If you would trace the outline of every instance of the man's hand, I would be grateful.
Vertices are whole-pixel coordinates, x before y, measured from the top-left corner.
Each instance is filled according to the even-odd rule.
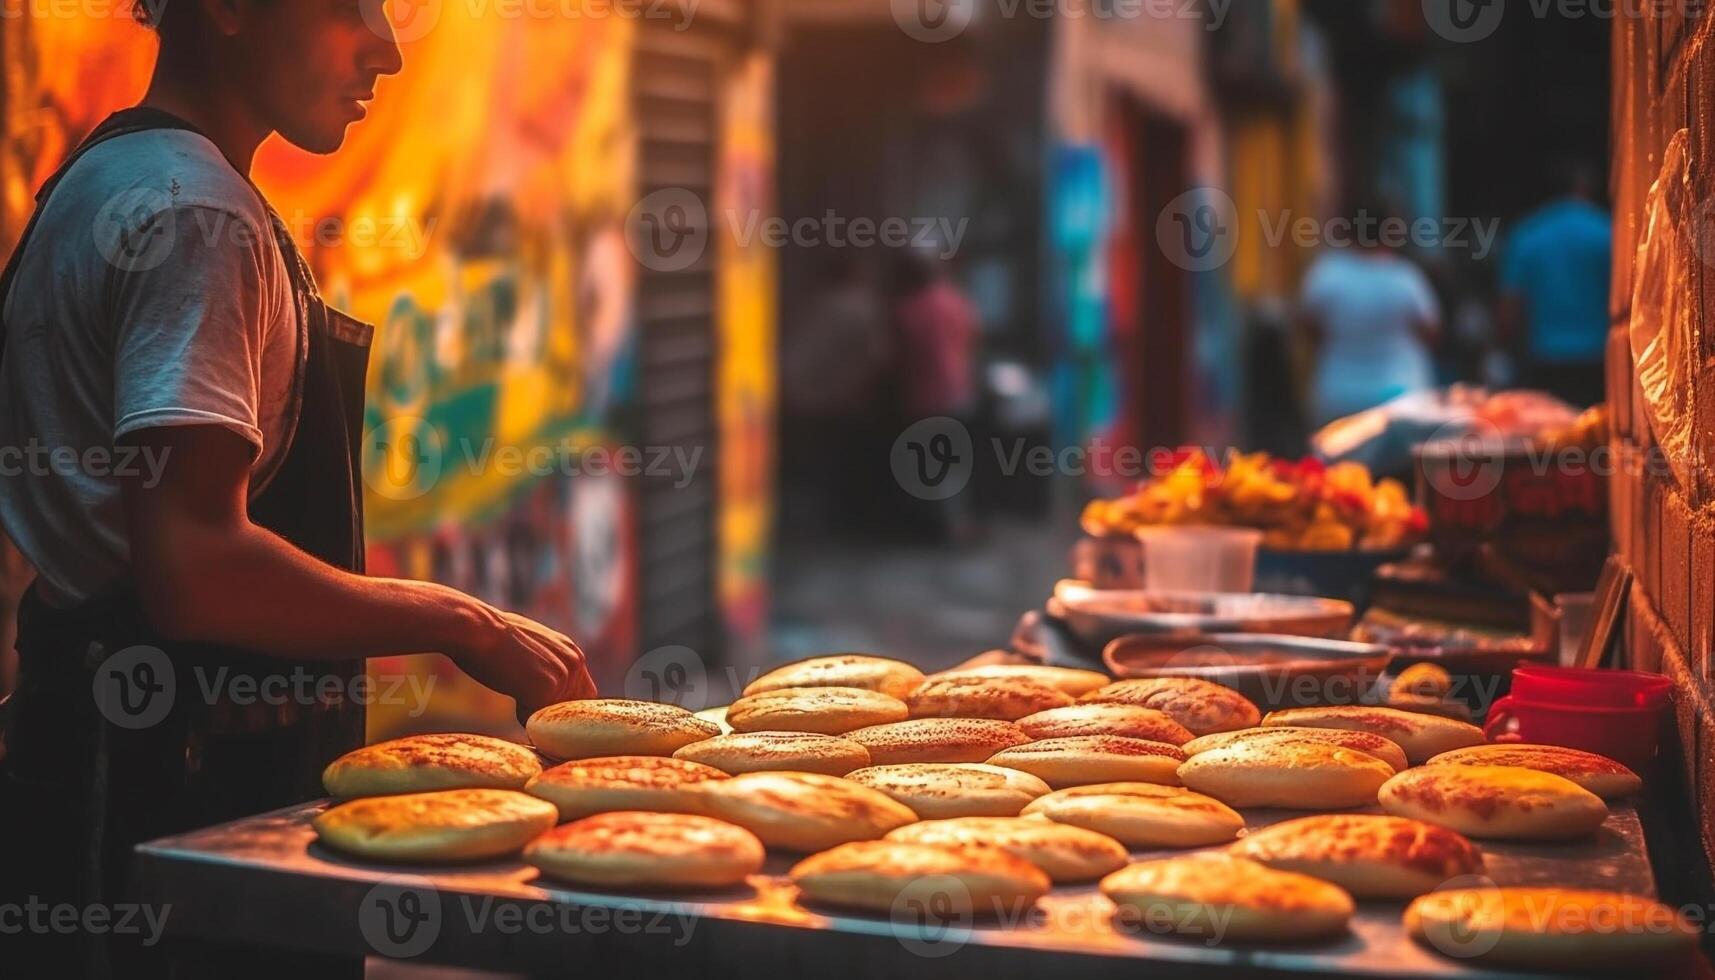
[[[222,645],[299,662],[443,651],[479,682],[518,701],[520,715],[558,701],[592,696],[595,692],[580,649],[560,633],[439,584],[356,575],[321,562],[248,519],[248,487],[252,447],[236,434],[210,425],[147,429],[131,438],[166,461],[156,485],[132,478],[123,486],[130,551],[139,598],[154,628],[168,640]]]
[[[475,638],[453,657],[462,670],[484,685],[517,701],[517,714],[521,722],[539,708],[562,701],[594,697],[597,691],[589,674],[583,652],[571,639],[541,624],[520,615],[488,608]]]

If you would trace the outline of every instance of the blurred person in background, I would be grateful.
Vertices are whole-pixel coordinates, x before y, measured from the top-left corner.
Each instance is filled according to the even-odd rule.
[[[980,320],[974,304],[951,278],[947,262],[931,254],[907,250],[900,252],[894,278],[896,293],[894,315],[896,376],[900,385],[901,430],[923,419],[947,417],[969,425],[977,408],[977,351],[980,340]],[[958,493],[929,510],[926,530],[943,541],[968,541],[976,532],[965,493]]]
[[[1609,325],[1608,309],[1612,247],[1611,216],[1596,203],[1597,181],[1594,168],[1579,160],[1564,160],[1555,167],[1556,199],[1524,218],[1510,236],[1501,263],[1498,323],[1501,341],[1516,357],[1518,380],[1524,387],[1547,391],[1581,408],[1603,401],[1605,344]]]
[[[837,251],[828,263],[824,284],[804,321],[787,335],[783,360],[782,394],[790,440],[801,456],[811,460],[822,502],[833,510],[827,527],[860,526],[851,519],[867,514],[876,498],[876,472],[886,472],[887,422],[876,418],[876,406],[885,405],[892,345],[886,303],[876,285],[872,265],[862,252]]]
[[[1439,301],[1424,271],[1396,250],[1406,227],[1391,211],[1372,205],[1357,207],[1350,219],[1350,244],[1325,249],[1307,270],[1300,297],[1300,328],[1315,355],[1309,402],[1312,424],[1318,426],[1372,408],[1402,395],[1432,388],[1436,380],[1431,349],[1439,339],[1442,315]]]

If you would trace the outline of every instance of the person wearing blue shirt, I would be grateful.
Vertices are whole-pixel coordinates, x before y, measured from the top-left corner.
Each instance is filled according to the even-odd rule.
[[[1520,366],[1519,379],[1525,387],[1545,390],[1581,407],[1603,401],[1603,360],[1609,324],[1608,299],[1612,253],[1612,224],[1609,214],[1595,202],[1596,181],[1589,167],[1571,164],[1561,167],[1560,196],[1525,218],[1514,231],[1502,259],[1500,325],[1502,341],[1514,352]]]

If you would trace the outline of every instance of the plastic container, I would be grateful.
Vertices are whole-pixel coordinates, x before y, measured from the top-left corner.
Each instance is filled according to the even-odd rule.
[[[1658,674],[1529,665],[1515,668],[1511,694],[1496,701],[1490,708],[1483,733],[1492,741],[1557,745],[1602,754],[1643,773],[1656,755],[1664,712],[1671,700],[1671,681]]]
[[[1671,681],[1663,675],[1630,671],[1527,665],[1514,669],[1510,696],[1517,701],[1574,707],[1597,707],[1639,709],[1656,709],[1666,706],[1671,696]]]
[[[1260,531],[1242,527],[1143,527],[1135,532],[1143,551],[1143,587],[1144,591],[1243,593],[1253,591],[1258,549],[1263,537]]]

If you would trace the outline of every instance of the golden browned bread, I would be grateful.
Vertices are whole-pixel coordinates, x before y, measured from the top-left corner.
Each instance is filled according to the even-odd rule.
[[[1270,713],[1261,723],[1266,727],[1284,726],[1338,729],[1369,732],[1394,742],[1401,747],[1412,765],[1419,764],[1440,753],[1485,742],[1481,729],[1468,723],[1434,715],[1376,706],[1348,705],[1289,709]]]
[[[321,844],[360,857],[404,863],[433,863],[488,859],[514,853],[535,837],[555,825],[559,813],[552,804],[519,791],[501,789],[460,789],[365,798],[339,804],[318,815],[311,823]]]
[[[1192,733],[1164,712],[1154,709],[1115,703],[1082,703],[1065,707],[1050,709],[1019,719],[1017,723],[1024,733],[1034,739],[1043,739],[1095,735],[1109,735],[1147,740],[1180,746],[1193,739]]]
[[[958,668],[931,675],[930,679],[961,677],[1002,678],[1025,678],[1059,690],[1075,698],[1108,684],[1112,680],[1107,674],[1097,671],[1031,664],[992,664],[983,666]]]
[[[720,734],[718,724],[698,717],[682,707],[636,700],[600,699],[564,702],[544,707],[530,716],[525,727],[532,742],[545,753],[561,760],[620,755],[670,755],[679,747]]]
[[[780,667],[763,675],[745,687],[744,696],[785,688],[822,687],[852,687],[873,690],[902,699],[924,680],[924,676],[917,668],[901,661],[860,654],[848,653],[808,659]]]
[[[985,718],[1010,721],[1051,708],[1074,704],[1072,697],[1057,689],[1025,677],[1005,677],[1001,678],[957,676],[927,679],[905,698],[912,718]]]
[[[789,876],[808,902],[898,915],[910,923],[922,909],[948,917],[948,922],[964,917],[996,917],[1012,922],[1050,890],[1051,883],[1044,871],[1000,848],[989,846],[944,847],[882,841],[845,844],[805,859],[792,868]]]
[[[1591,834],[1603,824],[1609,811],[1600,798],[1564,777],[1531,769],[1497,766],[1436,765],[1419,767],[1394,776],[1380,789],[1379,800],[1386,812],[1442,825],[1476,838],[1543,840],[1569,839]]]
[[[763,843],[741,827],[712,818],[691,814],[618,811],[599,814],[554,828],[527,845],[523,859],[549,877],[577,884],[601,887],[675,889],[728,887],[744,883],[746,876],[760,872],[766,855]]]
[[[938,819],[972,816],[1015,816],[1033,799],[1049,792],[1050,787],[1037,777],[1021,771],[977,763],[911,764],[869,767],[849,773],[846,778],[884,793],[913,810],[922,819]]]
[[[1351,896],[1337,886],[1310,876],[1275,870],[1249,860],[1223,855],[1200,854],[1134,864],[1102,879],[1100,889],[1116,906],[1117,920],[1155,932],[1171,932],[1212,945],[1229,942],[1298,941],[1333,937],[1345,932],[1355,908]]]
[[[1239,744],[1256,744],[1281,741],[1310,741],[1334,745],[1374,756],[1386,762],[1397,771],[1405,770],[1410,765],[1402,748],[1397,744],[1378,735],[1360,731],[1282,726],[1278,727],[1256,728],[1204,736],[1194,739],[1182,747],[1189,757],[1211,750]]]
[[[1395,773],[1391,766],[1374,756],[1323,743],[1286,741],[1279,742],[1241,743],[1201,753],[1187,760],[1177,772],[1184,785],[1236,807],[1274,807],[1321,810],[1374,806],[1379,788]]]
[[[395,739],[360,748],[340,757],[326,767],[321,778],[328,794],[340,799],[464,788],[520,789],[543,768],[532,749],[497,738],[468,734],[428,734]]]
[[[838,735],[860,728],[903,720],[910,716],[906,704],[893,696],[861,688],[820,687],[816,688],[782,688],[744,697],[730,705],[724,720],[736,732],[796,731]]]
[[[1404,927],[1415,940],[1461,963],[1578,972],[1623,970],[1635,976],[1701,975],[1691,971],[1700,933],[1675,910],[1648,898],[1616,892],[1551,888],[1488,887],[1434,892],[1414,900],[1404,914]]]
[[[916,813],[877,790],[837,777],[801,772],[757,772],[699,784],[692,790],[703,797],[699,810],[751,830],[768,846],[801,852],[813,852],[847,842],[878,839],[892,829],[917,821]]]
[[[1551,773],[1570,780],[1604,799],[1614,799],[1634,794],[1642,790],[1642,779],[1629,768],[1606,756],[1558,746],[1515,743],[1497,743],[1459,749],[1437,755],[1428,760],[1427,765],[1458,764],[1520,767]]]
[[[796,771],[838,776],[870,765],[870,755],[862,745],[843,737],[804,732],[749,732],[719,736],[682,747],[673,755],[677,759],[700,763],[730,774],[771,771]]]
[[[1222,802],[1187,789],[1147,783],[1123,782],[1068,788],[1042,796],[1025,807],[1021,815],[1038,816],[1105,834],[1128,846],[1143,849],[1211,846],[1233,840],[1245,827],[1244,817]]]
[[[1399,694],[1409,694],[1440,699],[1446,698],[1451,691],[1452,681],[1451,675],[1442,666],[1428,662],[1420,662],[1405,669],[1396,677],[1390,688],[1390,693]]]
[[[1016,817],[969,817],[924,821],[896,829],[886,836],[885,840],[935,846],[994,845],[1028,861],[1046,873],[1055,884],[1090,881],[1123,867],[1130,858],[1126,847],[1115,839],[1091,830],[1047,820]]]
[[[642,810],[661,812],[688,812],[694,810],[696,798],[684,793],[684,787],[703,781],[727,778],[725,772],[703,764],[655,756],[615,756],[567,762],[546,770],[529,782],[525,791],[555,804],[563,821],[609,811]]]
[[[983,762],[1000,750],[1031,741],[1014,723],[990,719],[954,719],[934,718],[910,720],[856,730],[845,736],[867,748],[873,765],[891,765],[917,763]]]
[[[1348,814],[1332,814],[1299,818],[1254,831],[1230,848],[1232,854],[1257,861],[1277,869],[1301,873],[1333,882],[1355,896],[1409,898],[1428,892],[1457,877],[1481,872],[1484,861],[1473,844],[1459,833],[1433,824],[1391,816]]]
[[[1105,735],[1049,739],[1023,744],[997,752],[988,760],[990,764],[1016,769],[1036,775],[1053,788],[1099,783],[1131,781],[1178,785],[1177,770],[1185,755],[1175,746],[1165,743]]]
[[[1260,714],[1256,706],[1236,690],[1197,678],[1175,677],[1160,677],[1118,681],[1083,696],[1085,702],[1129,704],[1163,711],[1196,735],[1250,728],[1258,724]]]

